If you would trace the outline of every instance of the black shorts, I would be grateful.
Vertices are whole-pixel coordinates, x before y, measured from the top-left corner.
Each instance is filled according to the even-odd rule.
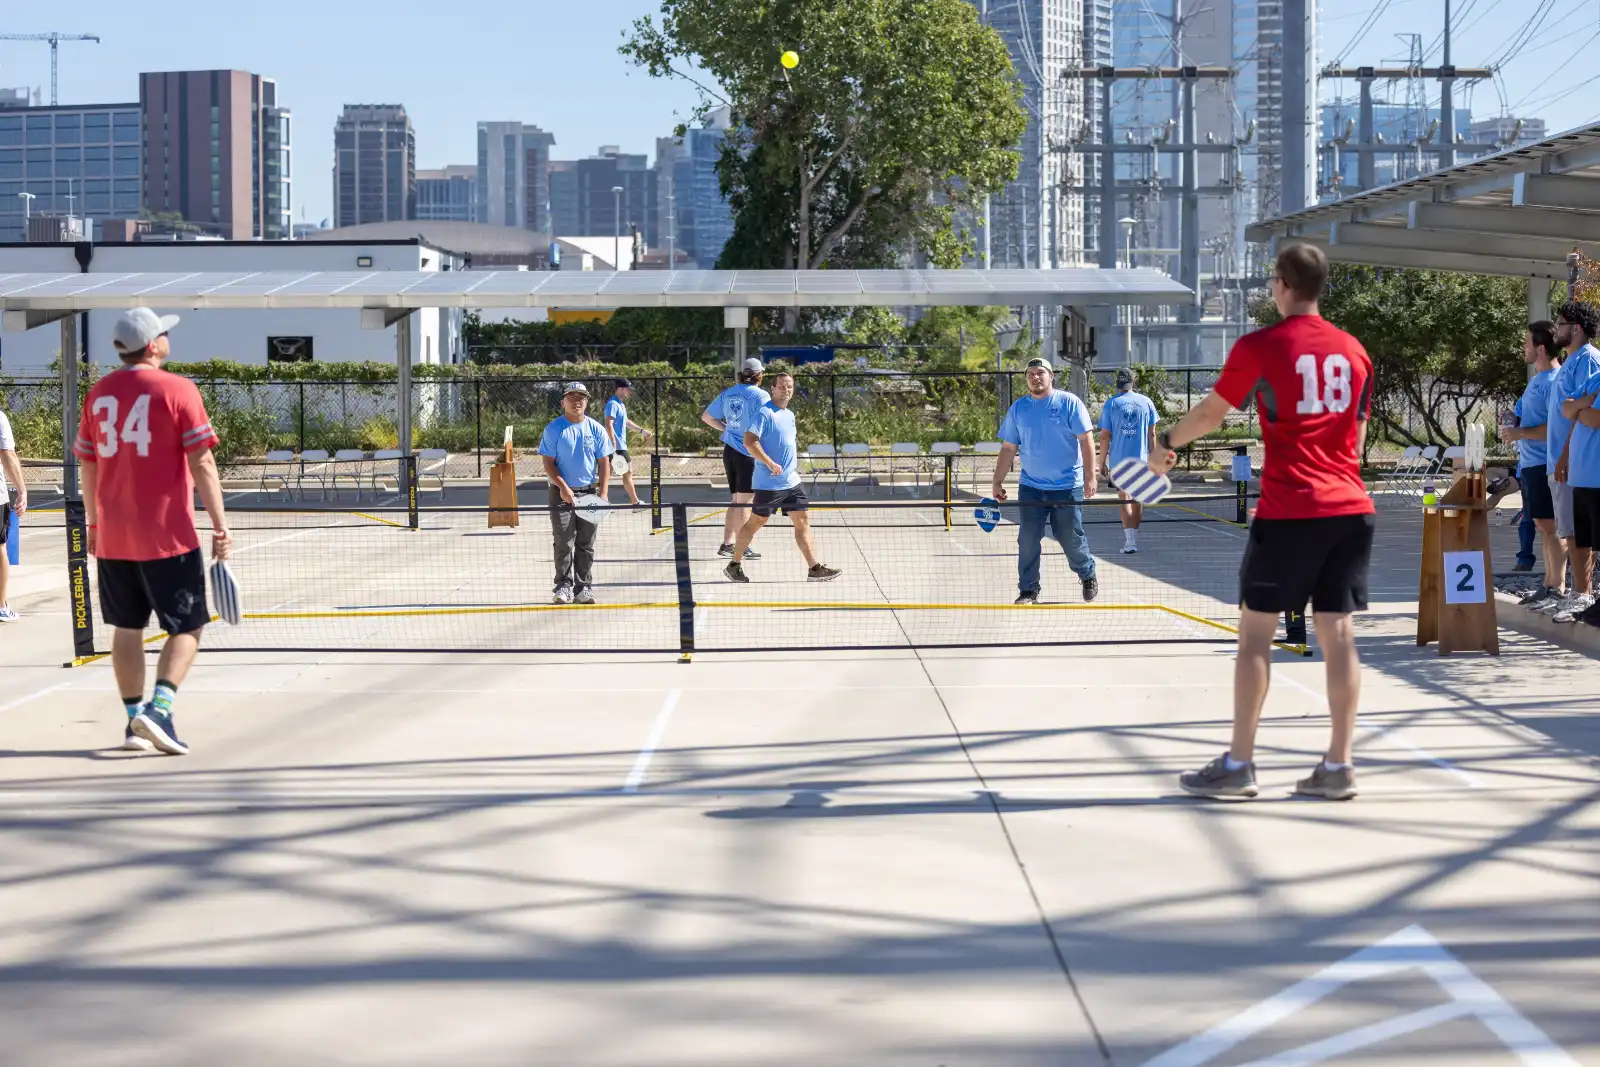
[[[1542,465],[1524,467],[1517,476],[1523,501],[1524,508],[1532,519],[1555,520],[1554,502],[1548,479],[1548,466]]]
[[[740,452],[732,446],[725,443],[723,457],[724,470],[727,478],[730,493],[747,494],[753,492],[753,480],[755,461],[753,457]]]
[[[210,618],[206,603],[206,577],[201,549],[196,549],[183,555],[160,560],[140,562],[98,559],[99,596],[104,620],[110,627],[143,631],[148,625],[153,610],[161,628],[170,635],[197,631],[206,625]]]
[[[9,536],[10,526],[13,520],[13,512],[6,497],[0,493],[0,554],[4,554],[6,542]]]
[[[1375,528],[1375,515],[1365,514],[1313,519],[1255,519],[1250,526],[1248,542],[1240,572],[1241,603],[1250,610],[1275,614],[1303,610],[1309,600],[1315,612],[1348,613],[1368,608],[1368,575]]]
[[[775,490],[755,490],[752,510],[755,515],[765,518],[771,517],[776,511],[781,509],[784,515],[807,511],[810,506],[802,484],[787,489]]]
[[[1574,541],[1578,547],[1593,550],[1600,546],[1600,488],[1573,487],[1573,509]]]

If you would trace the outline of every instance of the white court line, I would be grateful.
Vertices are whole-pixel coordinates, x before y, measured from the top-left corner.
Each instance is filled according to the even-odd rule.
[[[18,698],[0,706],[0,714],[29,703],[47,695],[69,688],[70,683],[60,683],[35,692],[26,696]]]
[[[951,541],[958,550],[964,554],[969,555],[974,555],[971,549],[968,548],[958,540],[952,536]]]
[[[668,692],[662,706],[655,719],[649,736],[639,753],[622,791],[624,793],[636,793],[645,776],[654,753],[662,739],[671,716],[682,694],[682,689],[673,689]]]

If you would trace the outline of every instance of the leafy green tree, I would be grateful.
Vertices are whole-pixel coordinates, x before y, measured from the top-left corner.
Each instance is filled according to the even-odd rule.
[[[740,269],[892,266],[913,244],[937,266],[955,266],[970,243],[958,224],[960,213],[1016,177],[1019,159],[1014,149],[1026,127],[1019,86],[1001,37],[979,23],[975,8],[964,0],[662,0],[659,22],[648,16],[637,21],[621,51],[656,77],[688,77],[701,89],[700,118],[721,104],[731,105],[734,121],[718,169],[735,215],[735,231],[718,265]],[[799,68],[785,72],[779,57],[788,48],[800,53]],[[703,72],[716,89],[684,72]]]
[[[1525,283],[1523,279],[1334,264],[1320,308],[1325,317],[1360,340],[1374,363],[1373,419],[1390,439],[1415,444],[1464,441],[1466,424],[1483,418],[1483,404],[1509,401],[1519,394],[1527,381],[1521,348],[1527,320]],[[1270,325],[1280,318],[1271,300],[1262,300],[1251,308],[1258,325]]]

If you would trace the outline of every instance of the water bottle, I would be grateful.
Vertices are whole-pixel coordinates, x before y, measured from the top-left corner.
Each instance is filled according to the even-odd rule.
[[[1430,476],[1424,480],[1423,489],[1423,501],[1424,507],[1436,507],[1438,504],[1438,498],[1435,483],[1433,478]]]

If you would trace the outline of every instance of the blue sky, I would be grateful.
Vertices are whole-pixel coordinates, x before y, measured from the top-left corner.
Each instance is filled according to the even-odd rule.
[[[83,0],[56,13],[48,4],[6,4],[5,32],[94,32],[103,42],[61,45],[61,97],[64,104],[136,100],[138,72],[146,70],[238,68],[278,79],[281,101],[295,111],[295,199],[313,222],[330,213],[332,123],[344,103],[404,103],[417,129],[419,167],[474,162],[477,121],[519,119],[555,133],[558,159],[589,155],[602,143],[645,154],[694,108],[694,92],[683,83],[653,82],[615,53],[623,30],[638,16],[658,10],[657,0],[481,0],[459,4],[398,0],[382,5],[333,0],[228,5],[224,24],[215,1],[157,0],[136,4]],[[1597,67],[1583,55],[1600,37],[1600,4],[1595,0],[1457,0],[1456,64],[1470,66],[1507,53],[1501,84],[1513,114],[1540,114],[1556,132],[1600,118]],[[1350,65],[1405,57],[1406,47],[1394,34],[1421,32],[1428,47],[1442,27],[1443,0],[1323,0],[1323,61],[1341,54]],[[48,46],[0,41],[0,86],[49,86]],[[1476,89],[1471,105],[1479,118],[1500,113],[1500,94],[1488,85]],[[1529,17],[1543,11],[1521,50],[1512,47]],[[1377,15],[1356,47],[1347,46],[1373,13]]]

